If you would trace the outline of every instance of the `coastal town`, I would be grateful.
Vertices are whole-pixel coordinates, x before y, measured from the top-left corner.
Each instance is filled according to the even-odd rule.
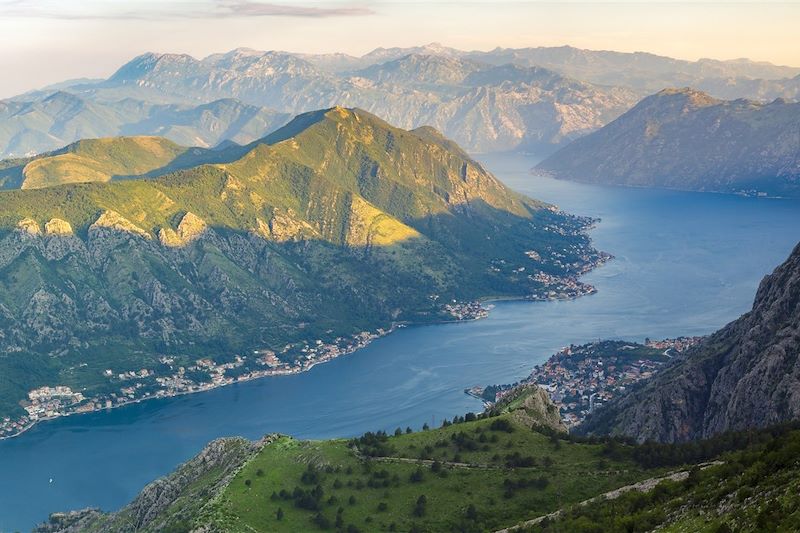
[[[524,256],[535,264],[529,267],[524,264],[512,264],[504,259],[493,260],[488,268],[491,273],[507,273],[512,278],[526,277],[537,289],[523,299],[535,301],[569,300],[598,292],[594,286],[579,280],[580,276],[594,270],[612,259],[614,255],[575,243],[569,249],[572,255],[572,260],[567,259],[567,254],[549,249],[546,253],[531,249],[524,252]],[[546,225],[543,230],[563,235],[577,236],[595,227],[601,219],[588,217],[576,217],[565,213],[552,205],[550,211],[565,216],[569,216],[580,222],[579,229],[567,230],[556,225]],[[559,274],[545,272],[551,268]]]
[[[208,357],[182,363],[174,356],[162,356],[153,367],[119,372],[110,368],[103,371],[103,378],[108,381],[110,392],[90,396],[64,385],[45,386],[29,391],[26,400],[20,403],[25,414],[16,418],[6,417],[0,420],[0,439],[12,437],[24,432],[39,421],[117,407],[154,398],[165,398],[209,390],[214,388],[265,377],[294,374],[309,370],[315,365],[327,362],[365,347],[373,341],[405,325],[397,324],[387,329],[379,328],[373,332],[363,331],[351,337],[338,337],[329,343],[320,339],[285,345],[279,352],[267,349],[256,350],[246,355],[237,355],[223,362]],[[484,318],[490,311],[478,302],[452,302],[442,306],[442,318],[446,320],[463,321]]]
[[[153,398],[164,398],[208,390],[218,387],[263,377],[293,374],[308,370],[314,366],[353,352],[366,346],[374,340],[392,331],[380,328],[373,332],[364,331],[349,338],[339,337],[328,343],[318,340],[287,345],[278,353],[271,350],[256,350],[248,356],[238,355],[228,362],[217,362],[210,358],[199,359],[188,365],[180,365],[174,357],[162,356],[155,367],[119,372],[109,369],[103,371],[104,378],[108,380],[113,392],[89,397],[64,385],[42,387],[29,391],[27,400],[20,403],[26,414],[17,418],[6,417],[0,421],[0,439],[18,435],[40,421],[75,414],[113,408]]]
[[[154,398],[164,398],[204,391],[219,387],[263,377],[295,374],[360,349],[404,324],[397,324],[388,329],[380,328],[373,332],[363,331],[351,337],[338,337],[329,343],[320,339],[289,344],[278,351],[263,349],[219,360],[209,357],[193,360],[163,355],[153,367],[119,371],[111,368],[105,369],[102,373],[107,385],[102,393],[89,394],[86,390],[75,390],[64,384],[52,384],[28,391],[27,399],[19,403],[24,412],[21,416],[0,418],[0,439],[16,436],[40,421],[76,414],[114,408]],[[579,280],[578,276],[606,262],[612,256],[602,253],[593,256],[585,252],[579,255],[581,260],[573,265],[567,265],[574,274],[558,276],[533,269],[526,273],[525,267],[516,267],[512,274],[525,276],[540,287],[526,298],[535,301],[570,299],[596,292],[594,287]],[[492,306],[475,301],[464,302],[454,300],[440,305],[439,321],[467,321],[486,318]],[[529,249],[524,256],[535,262],[541,260],[540,253]],[[500,271],[511,267],[501,260],[489,268]],[[436,302],[440,297],[432,294],[431,299]],[[595,221],[587,219],[586,224]]]
[[[471,388],[464,391],[490,404],[497,402],[519,385],[534,383],[547,390],[554,403],[559,407],[562,419],[567,427],[574,427],[583,421],[589,414],[614,398],[638,381],[649,378],[661,368],[667,361],[701,341],[704,337],[681,337],[672,339],[656,340],[646,339],[644,344],[632,342],[607,340],[580,345],[570,345],[552,356],[544,363],[535,367],[529,376],[520,383]]]

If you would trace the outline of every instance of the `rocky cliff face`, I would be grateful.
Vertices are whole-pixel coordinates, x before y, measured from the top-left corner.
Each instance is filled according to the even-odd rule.
[[[558,407],[554,404],[546,391],[537,385],[527,384],[518,387],[503,398],[494,408],[504,411],[508,410],[515,421],[525,426],[533,428],[545,428],[559,432],[564,432],[568,431],[561,419]]]
[[[703,438],[726,431],[760,427],[800,418],[800,244],[786,261],[761,282],[751,311],[724,327],[631,393],[609,404],[590,417],[581,429],[582,432],[619,434],[633,437],[640,441],[651,440],[671,442]]]
[[[93,509],[51,515],[49,522],[38,527],[35,533],[77,533],[89,530],[98,533],[116,533],[124,531],[156,532],[163,531],[168,524],[184,517],[197,516],[205,506],[212,504],[214,499],[229,483],[243,465],[263,448],[275,439],[276,435],[268,435],[256,442],[240,438],[225,438],[212,441],[196,456],[179,467],[172,473],[147,485],[131,503],[115,513],[105,514]]]
[[[721,101],[693,89],[670,89],[646,98],[629,111],[600,130],[575,141],[543,161],[537,168],[561,178],[604,184],[663,187],[690,190],[724,192],[763,192],[776,195],[800,196],[800,132],[797,125],[800,120],[800,104],[777,100],[765,105],[745,100]]]

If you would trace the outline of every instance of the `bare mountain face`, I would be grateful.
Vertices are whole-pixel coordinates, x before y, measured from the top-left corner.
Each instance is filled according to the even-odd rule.
[[[700,91],[688,89],[677,90],[671,89],[646,98],[631,110],[598,131],[579,139],[550,156],[537,167],[558,177],[596,183],[636,186],[649,186],[701,191],[763,193],[785,196],[800,196],[800,104],[778,100],[765,104],[745,100],[719,101]]]
[[[780,98],[793,101],[800,101],[800,75],[792,78],[774,79],[758,79],[738,77],[709,79],[700,81],[696,84],[697,88],[720,98],[727,99],[747,98],[763,102],[768,102]]]
[[[523,67],[541,67],[555,71],[569,77],[595,84],[628,87],[643,96],[668,87],[692,86],[707,92],[718,98],[730,99],[745,98],[768,102],[779,97],[795,100],[800,96],[800,67],[781,66],[745,59],[727,60],[701,59],[697,61],[686,61],[644,52],[631,53],[580,49],[570,46],[511,49],[499,48],[488,51],[463,51],[432,43],[424,46],[404,48],[379,48],[359,58],[338,54],[304,55],[304,59],[329,72],[341,72],[398,59],[410,54],[434,55],[454,59],[465,59],[498,66],[510,64]]]
[[[437,54],[410,54],[362,69],[335,73],[289,53],[236,50],[198,60],[185,55],[148,54],[135,58],[103,83],[74,86],[71,91],[91,101],[112,102],[127,98],[164,103],[191,105],[222,98],[234,98],[249,105],[262,106],[293,113],[336,105],[358,106],[402,127],[412,128],[430,124],[472,151],[500,151],[516,149],[552,150],[554,146],[596,129],[628,109],[639,97],[631,90],[598,86],[570,79],[547,69],[503,67]]]
[[[361,107],[405,129],[431,124],[472,152],[520,150],[548,153],[558,146],[605,125],[635,104],[641,97],[666,87],[692,86],[707,90],[716,97],[764,100],[798,98],[800,69],[744,60],[688,62],[650,54],[583,50],[571,47],[498,49],[487,52],[466,52],[434,43],[418,47],[377,49],[358,58],[344,54],[306,54],[238,49],[197,59],[187,55],[146,53],[129,61],[107,80],[76,80],[0,102],[0,157],[17,157],[55,149],[82,138],[116,135],[161,135],[183,145],[212,146],[228,138],[243,144],[264,135],[297,113],[339,105]],[[55,92],[62,101],[67,93],[78,98],[74,103],[48,102]]]
[[[514,64],[524,66],[538,66],[555,70],[568,76],[598,84],[625,86],[647,94],[658,91],[666,87],[683,86],[697,86],[717,80],[729,80],[729,91],[735,91],[734,86],[746,80],[780,80],[797,76],[800,72],[800,68],[779,66],[768,63],[741,59],[726,61],[703,59],[696,61],[685,61],[643,52],[626,53],[620,52],[587,50],[567,46],[514,49],[498,48],[488,52],[468,52],[464,57],[492,64]],[[734,97],[756,98],[754,94],[747,94],[747,86],[739,87]]]
[[[631,436],[640,441],[653,440],[665,442],[683,441],[703,438],[727,431],[764,427],[781,422],[800,418],[800,271],[800,244],[787,260],[760,284],[752,310],[712,335],[634,391],[605,406],[589,417],[581,429],[584,433],[606,433]]]

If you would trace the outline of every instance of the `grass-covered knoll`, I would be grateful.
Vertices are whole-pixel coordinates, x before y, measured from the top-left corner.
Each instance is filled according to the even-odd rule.
[[[59,150],[30,158],[4,161],[0,166],[0,184],[7,189],[19,188],[34,189],[73,183],[104,182],[117,178],[143,176],[153,172],[164,173],[183,161],[184,166],[191,164],[191,159],[207,152],[206,150],[186,148],[161,137],[144,136],[90,139],[81,140]]]
[[[544,283],[534,275],[542,272],[559,278],[575,276],[598,257],[584,232],[587,221],[555,212],[546,205],[514,193],[452,143],[426,129],[415,133],[398,129],[363,111],[337,108],[302,115],[270,137],[254,144],[179,155],[168,165],[190,167],[154,177],[0,192],[0,416],[23,413],[19,402],[35,387],[64,384],[93,397],[119,390],[124,384],[103,377],[104,371],[156,370],[163,355],[175,358],[175,369],[207,356],[219,362],[262,349],[271,349],[290,362],[299,360],[303,344],[335,343],[346,337],[404,321],[418,323],[451,318],[441,304],[487,296],[518,297],[544,293]],[[81,142],[85,156],[139,172],[172,157],[172,145],[152,139],[134,146],[145,149],[151,142],[162,151],[140,163],[115,151],[132,140]],[[250,361],[240,371],[256,368]]]
[[[796,531],[800,525],[799,471],[800,433],[797,423],[764,429],[722,434],[706,440],[680,444],[636,443],[629,440],[604,437],[583,438],[554,431],[514,415],[527,407],[512,402],[501,409],[444,420],[441,427],[370,432],[353,439],[302,441],[274,434],[256,444],[237,439],[216,441],[173,474],[148,486],[137,499],[117,513],[81,512],[70,516],[58,515],[41,532],[55,533],[128,531],[133,524],[137,531],[217,532],[330,531],[475,532],[509,530],[523,532],[584,533],[667,531],[673,532]]]
[[[299,442],[288,438],[277,446],[269,446],[240,472],[220,498],[218,507],[211,513],[222,527],[234,531],[289,531],[333,529],[339,522],[343,530],[376,531],[447,531],[459,528],[474,531],[486,531],[560,507],[562,503],[586,498],[597,492],[625,484],[646,474],[633,464],[617,463],[598,466],[602,459],[600,446],[563,444],[558,451],[547,437],[511,423],[512,434],[505,427],[493,430],[492,421],[477,421],[452,426],[441,431],[428,431],[388,438],[385,445],[397,447],[399,454],[362,460],[347,441]],[[404,457],[407,451],[423,451],[435,447],[434,461]],[[479,450],[459,449],[460,444],[468,446],[466,438],[479,442]],[[516,460],[520,465],[508,467]]]
[[[121,137],[79,141],[58,154],[35,160],[27,164],[23,170],[25,178],[21,188],[39,188],[73,182],[107,181],[116,176],[134,176],[144,174],[169,165],[179,156],[185,153],[188,149],[160,137]]]

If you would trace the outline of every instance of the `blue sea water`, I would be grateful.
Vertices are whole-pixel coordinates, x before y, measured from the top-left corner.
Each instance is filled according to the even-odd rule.
[[[513,382],[527,375],[532,367],[566,344],[605,338],[641,339],[710,333],[749,309],[759,280],[785,259],[800,237],[800,201],[583,185],[533,176],[527,171],[536,160],[515,154],[479,157],[491,171],[516,190],[556,204],[568,212],[603,218],[592,234],[596,246],[615,255],[615,260],[584,277],[600,291],[595,295],[565,302],[498,302],[486,320],[402,329],[356,353],[298,375],[263,379],[195,395],[147,402],[109,411],[76,416],[40,424],[20,437],[0,442],[0,532],[29,529],[53,511],[91,507],[113,510],[132,499],[146,483],[169,472],[216,437],[238,435],[254,438],[273,431],[308,438],[347,437],[371,430],[439,423],[442,418],[481,409],[480,403],[462,393],[465,386]]]

